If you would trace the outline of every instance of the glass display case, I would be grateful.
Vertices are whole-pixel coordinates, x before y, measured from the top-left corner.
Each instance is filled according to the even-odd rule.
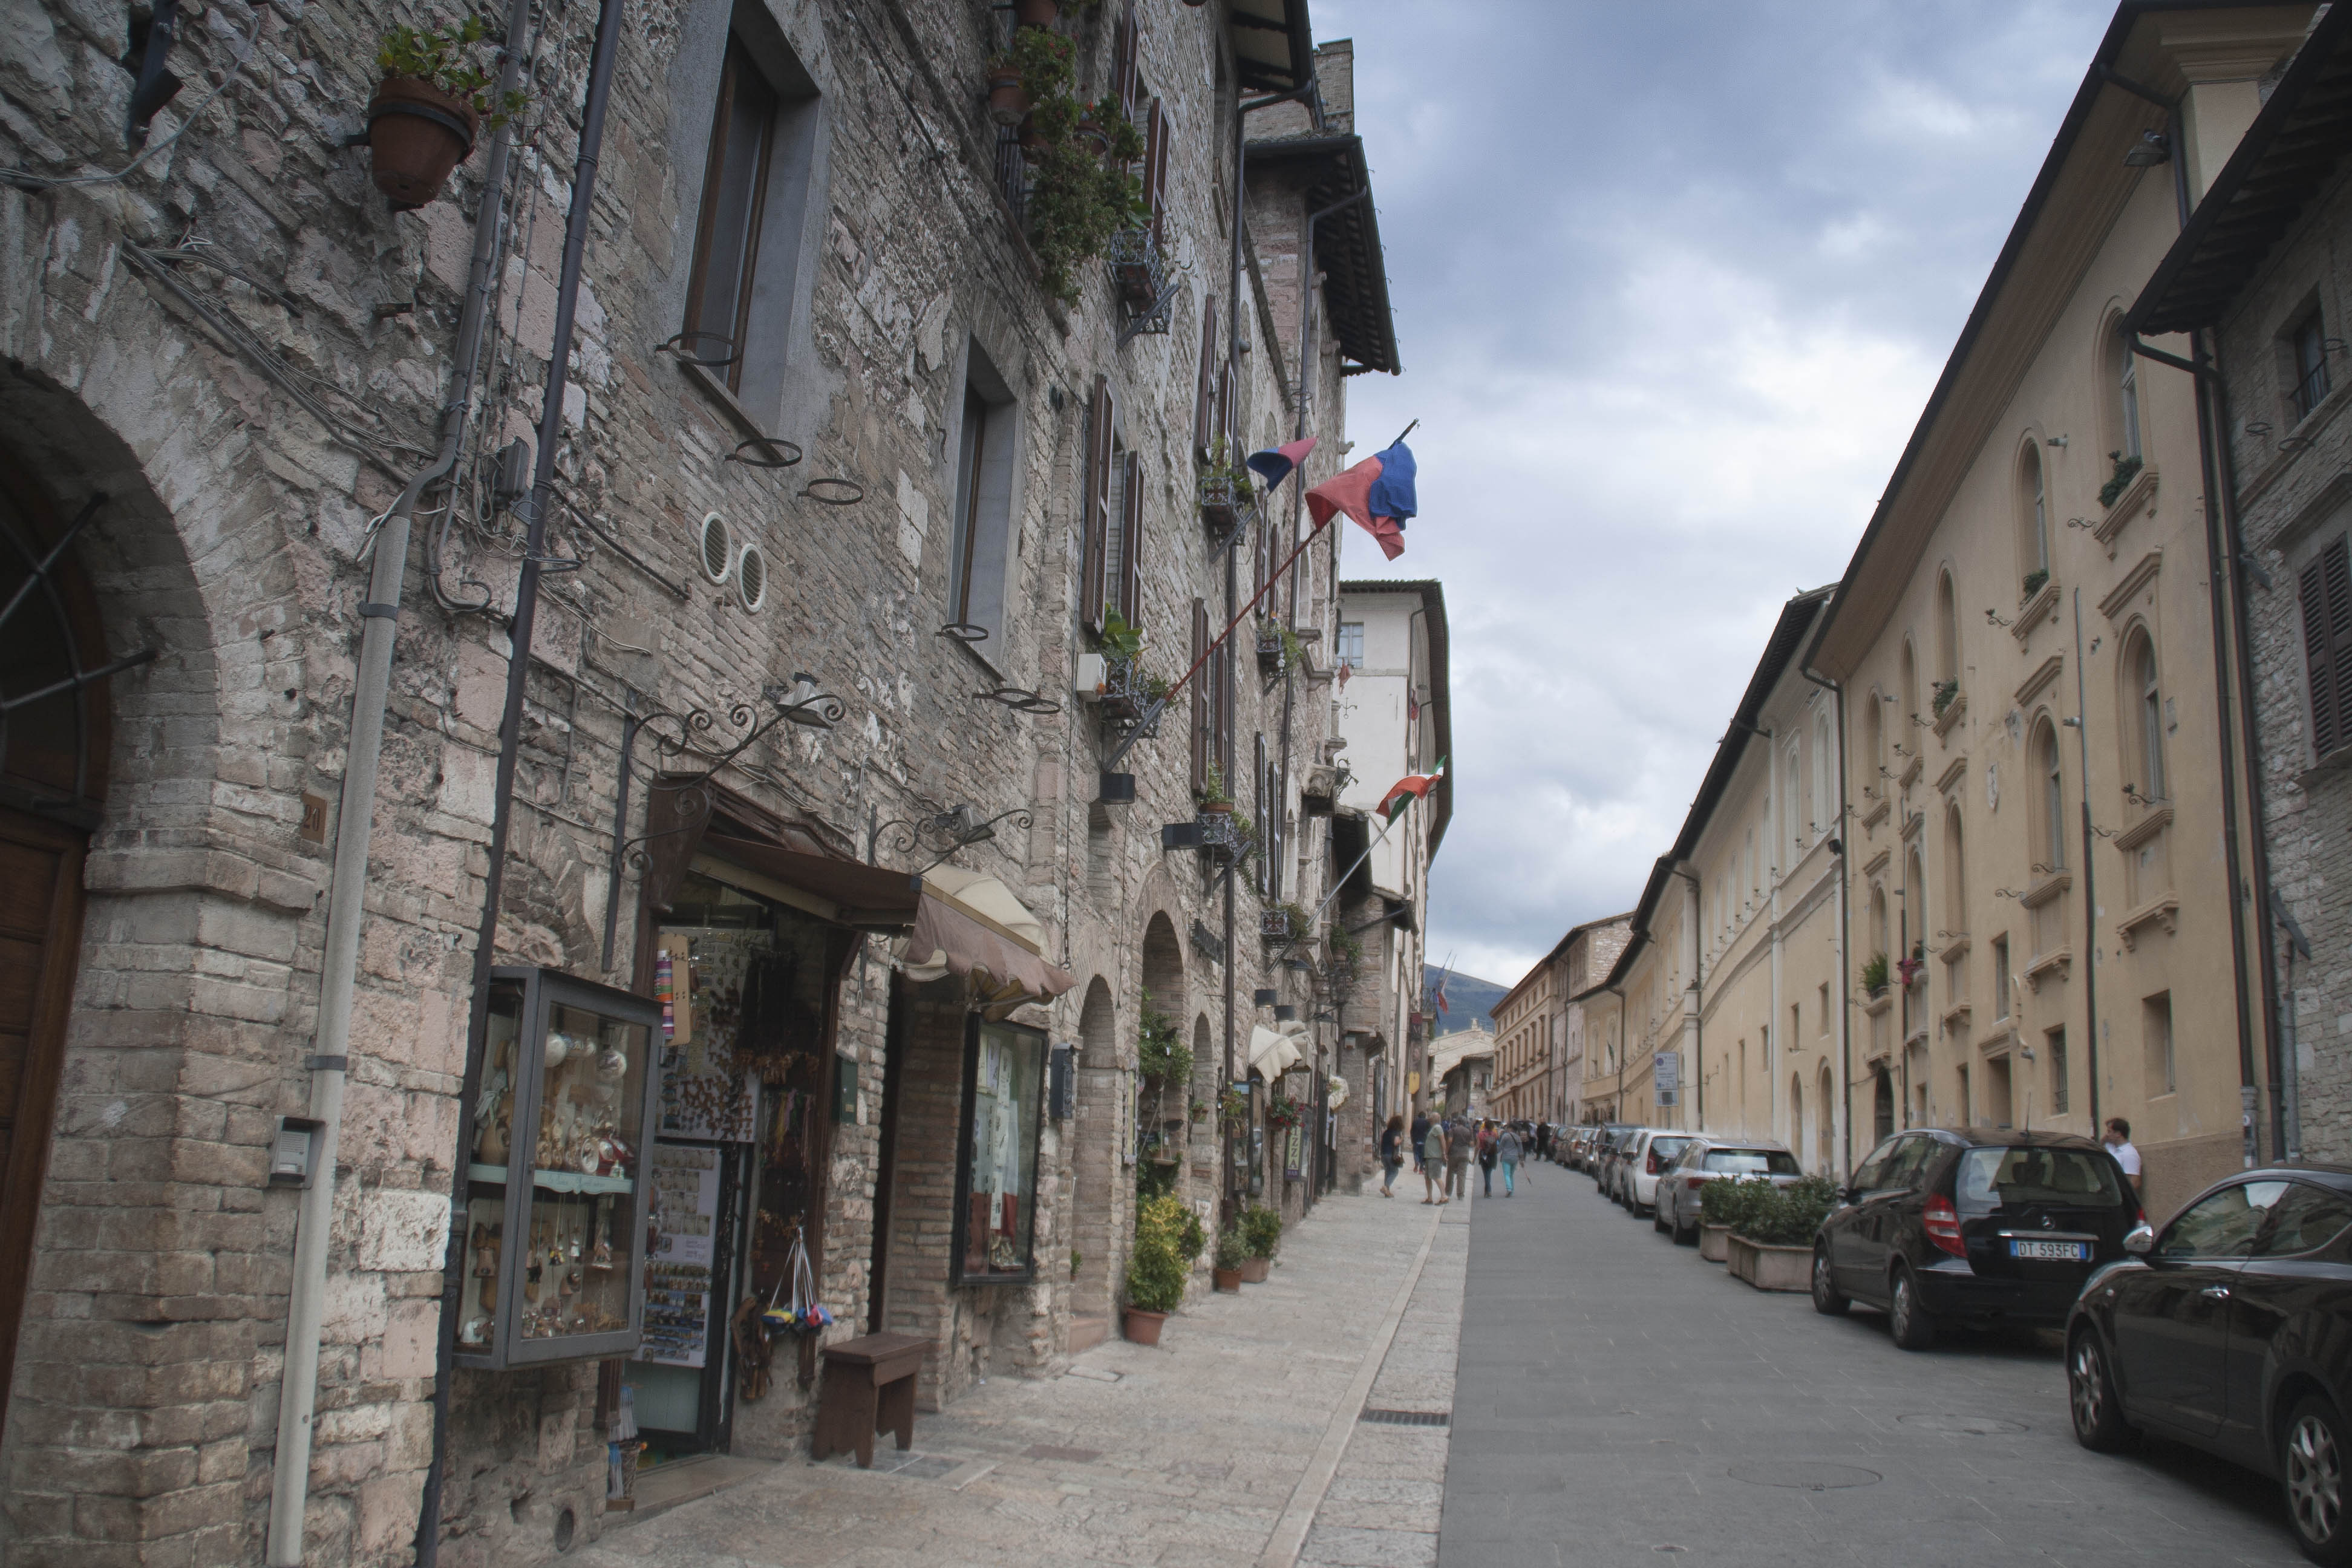
[[[968,1029],[956,1206],[955,1282],[961,1285],[1026,1282],[1034,1277],[1033,1249],[1037,1162],[1045,1083],[1047,1037],[1035,1029],[984,1021],[974,1014]]]
[[[625,1354],[636,1349],[642,1327],[647,1131],[659,1076],[650,1057],[660,1003],[544,969],[504,967],[494,969],[480,1094],[475,1106],[467,1221],[468,1276],[458,1328],[457,1363],[488,1369]]]

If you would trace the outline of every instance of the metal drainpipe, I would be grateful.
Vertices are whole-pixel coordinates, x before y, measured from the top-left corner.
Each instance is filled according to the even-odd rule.
[[[1840,975],[1840,1013],[1841,1095],[1843,1102],[1843,1171],[1850,1175],[1853,1168],[1851,1055],[1851,998],[1849,863],[1844,837],[1849,816],[1846,767],[1844,689],[1842,683],[1814,674],[1809,668],[1799,670],[1803,679],[1832,692],[1835,703],[1840,805],[1835,839],[1839,885],[1838,962]]]
[[[2099,1068],[2100,1021],[2096,1000],[2097,921],[2100,910],[2096,901],[2094,851],[2096,841],[2089,802],[2090,771],[2087,745],[2085,657],[2082,632],[2080,587],[2072,590],[2073,618],[2075,626],[2077,688],[2077,715],[2068,722],[2076,729],[2082,773],[2081,819],[2086,948],[2084,990],[2089,1026],[2087,1062],[2090,1077],[2089,1110],[2093,1138],[2102,1131]]]
[[[533,487],[529,498],[525,550],[509,629],[510,647],[481,916],[474,957],[466,1064],[461,1085],[450,1184],[451,1215],[437,1342],[430,1462],[424,1483],[415,1549],[416,1568],[432,1568],[437,1560],[441,1497],[448,1468],[449,1420],[457,1323],[461,1308],[474,1104],[480,1091],[490,976],[493,968],[522,718],[556,448],[562,438],[568,363],[608,105],[623,21],[623,0],[600,0],[556,300],[548,376],[539,429]]]
[[[451,472],[461,447],[492,285],[512,130],[504,124],[494,133],[486,163],[470,272],[451,356],[453,384],[443,411],[439,452],[404,486],[377,537],[367,600],[361,607],[362,631],[336,846],[332,860],[310,1091],[310,1116],[320,1123],[312,1182],[299,1196],[266,1552],[271,1568],[298,1568],[302,1562],[325,1288],[329,1268],[339,1128],[347,1078],[350,1028],[384,717],[415,508],[425,490]],[[499,86],[501,96],[519,86],[530,23],[530,0],[519,0],[511,10]]]
[[[1685,917],[1690,934],[1694,973],[1691,984],[1693,1055],[1696,1059],[1686,1067],[1693,1100],[1694,1131],[1704,1130],[1703,1068],[1704,1064],[1703,1009],[1704,1005],[1699,917],[1701,889],[1697,874],[1676,868],[1674,874],[1689,883],[1690,900]]]

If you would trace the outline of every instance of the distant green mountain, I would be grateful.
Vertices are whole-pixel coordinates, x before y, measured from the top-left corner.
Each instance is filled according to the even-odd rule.
[[[1468,1027],[1473,1017],[1479,1019],[1481,1026],[1493,1030],[1492,1010],[1507,993],[1510,987],[1454,971],[1445,977],[1446,1007],[1440,1013],[1431,1032],[1432,1037],[1455,1029]],[[1426,1009],[1434,1010],[1434,992],[1442,971],[1439,965],[1424,964],[1424,994]]]

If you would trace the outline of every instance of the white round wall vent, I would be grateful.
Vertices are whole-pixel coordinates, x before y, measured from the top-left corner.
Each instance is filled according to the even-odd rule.
[[[763,607],[765,595],[767,569],[763,552],[757,544],[747,542],[742,548],[737,564],[736,582],[740,601],[747,611],[756,613]]]
[[[700,526],[699,552],[701,570],[713,584],[724,584],[729,578],[734,556],[731,529],[721,515],[714,511],[705,515]]]

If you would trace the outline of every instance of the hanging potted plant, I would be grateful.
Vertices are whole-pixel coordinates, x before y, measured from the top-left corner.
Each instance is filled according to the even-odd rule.
[[[518,89],[492,101],[494,78],[488,66],[498,51],[488,24],[478,15],[455,26],[436,31],[398,26],[383,37],[376,59],[383,75],[369,107],[368,133],[373,182],[396,211],[420,207],[437,197],[449,174],[470,155],[478,131],[501,127],[524,106],[526,96]]]
[[[1008,47],[989,63],[990,116],[1000,126],[1020,126],[1024,155],[1033,157],[1048,143],[1066,138],[1076,114],[1068,89],[1075,79],[1074,49],[1069,40],[1041,26],[1026,26],[1017,28]]]
[[[1220,771],[1213,761],[1207,765],[1204,784],[1196,795],[1198,812],[1202,816],[1231,815],[1234,808],[1234,802],[1225,792]]]
[[[1218,1111],[1221,1130],[1229,1136],[1236,1136],[1247,1130],[1251,1108],[1250,1096],[1244,1089],[1228,1086],[1219,1096]]]
[[[1889,964],[1887,957],[1884,952],[1877,952],[1866,961],[1861,971],[1860,979],[1868,996],[1874,999],[1884,994],[1888,988],[1889,979]]]
[[[992,121],[1000,127],[1019,126],[1030,114],[1033,103],[1024,84],[1020,68],[1008,58],[1002,57],[991,66],[989,77],[989,110]]]

